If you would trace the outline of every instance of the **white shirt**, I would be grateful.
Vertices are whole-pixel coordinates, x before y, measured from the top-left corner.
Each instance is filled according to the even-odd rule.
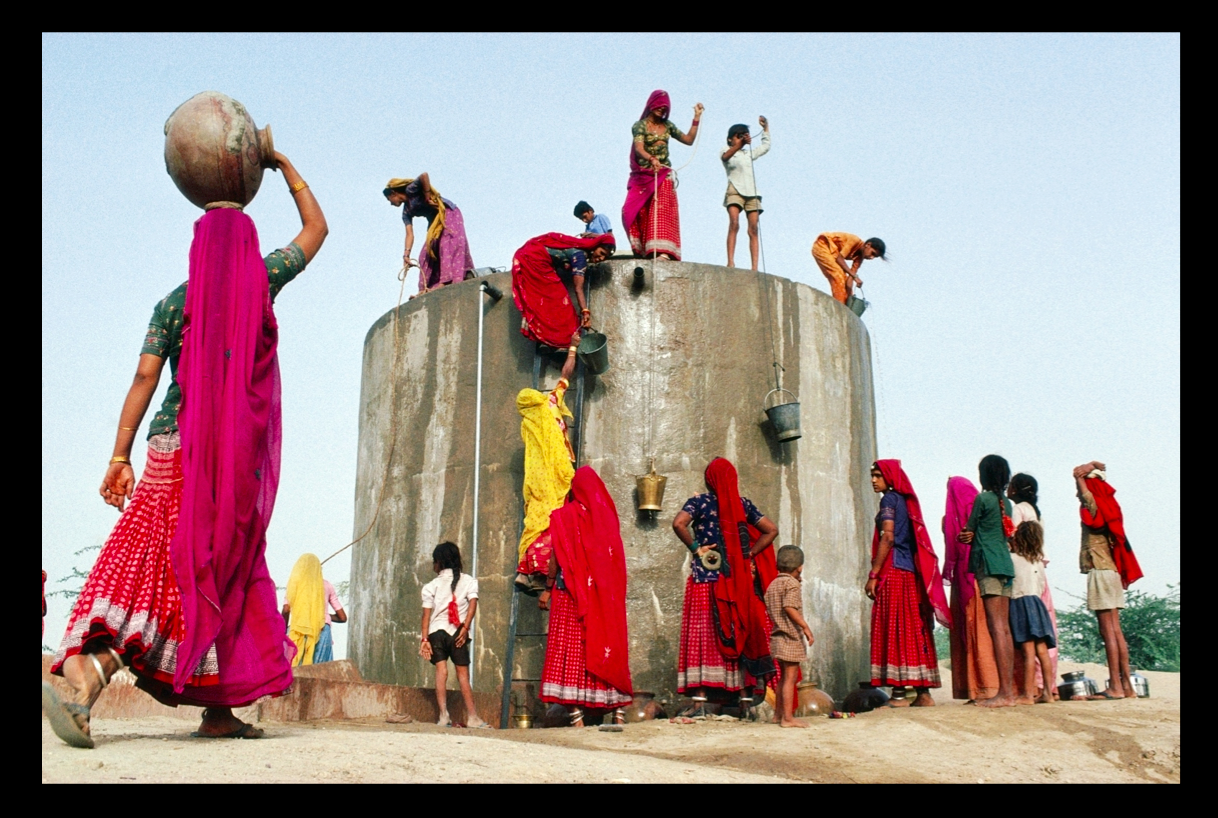
[[[1034,596],[1039,597],[1043,591],[1045,582],[1043,564],[1039,561],[1032,562],[1018,554],[1012,553],[1011,555],[1015,571],[1015,575],[1012,586],[1012,599],[1016,599],[1026,596]]]
[[[457,627],[448,621],[448,606],[454,595],[452,588],[452,569],[444,569],[422,589],[422,607],[432,609],[432,615],[427,634],[442,630],[451,635],[456,633]],[[476,579],[469,575],[462,573],[456,586],[456,595],[459,617],[464,623],[471,599],[478,599],[478,584]]]
[[[753,161],[768,152],[770,148],[770,136],[768,131],[762,130],[759,147],[755,150],[746,145],[736,152],[726,160],[722,160],[730,183],[742,197],[755,197],[757,194],[752,166]]]

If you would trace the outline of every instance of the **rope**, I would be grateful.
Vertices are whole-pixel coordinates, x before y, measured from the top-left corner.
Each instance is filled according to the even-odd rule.
[[[759,291],[764,302],[766,313],[766,326],[771,348],[773,369],[776,389],[781,389],[780,371],[786,371],[779,363],[773,329],[773,324],[771,316],[769,291],[765,286],[762,276],[766,269],[764,250],[764,243],[761,230],[759,213],[757,224],[758,240],[761,258],[761,267],[757,275]],[[754,165],[750,151],[750,160],[749,167],[755,196],[757,195],[758,187],[756,182]],[[746,214],[746,234],[747,232],[747,211]]]
[[[390,420],[391,424],[390,444],[386,459],[380,490],[372,519],[363,533],[322,561],[323,565],[366,537],[372,530],[377,521],[382,506],[397,438],[397,421],[398,413],[396,409],[397,383],[397,373],[401,342],[398,330],[398,316],[402,302],[408,267],[404,264],[397,276],[401,284],[397,306],[394,311],[393,329],[394,337],[394,347],[393,362],[390,372],[391,381]]]

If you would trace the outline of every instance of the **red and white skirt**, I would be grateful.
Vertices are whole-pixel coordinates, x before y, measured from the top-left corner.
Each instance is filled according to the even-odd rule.
[[[932,631],[932,613],[929,603],[924,601],[925,594],[914,573],[889,566],[882,574],[872,611],[871,634],[871,681],[873,685],[924,688],[941,687],[940,676]]]
[[[702,687],[723,689],[730,692],[739,691],[745,680],[738,661],[726,658],[722,653],[715,629],[713,610],[714,600],[714,582],[696,583],[691,575],[686,582],[679,652],[677,688],[680,694]]]
[[[632,697],[621,692],[587,671],[585,636],[584,628],[578,619],[575,602],[566,590],[554,587],[550,599],[550,613],[540,696],[541,701],[572,706],[599,708],[617,707],[630,702]]]
[[[59,675],[64,659],[84,651],[91,642],[113,646],[137,675],[172,684],[178,647],[185,635],[179,587],[171,564],[170,549],[179,516],[183,477],[179,436],[177,432],[151,437],[145,470],[128,504],[102,548],[80,592],[51,670]],[[220,678],[215,645],[206,652],[188,686],[216,685]]]
[[[658,185],[658,191],[651,196],[627,231],[633,252],[636,256],[647,257],[657,254],[679,261],[681,257],[681,246],[678,202],[671,173]]]

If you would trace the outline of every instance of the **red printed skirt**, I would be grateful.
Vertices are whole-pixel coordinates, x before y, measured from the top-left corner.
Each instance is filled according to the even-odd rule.
[[[541,701],[572,706],[599,708],[617,707],[630,702],[633,696],[624,694],[587,671],[584,627],[578,619],[575,602],[566,590],[555,587],[550,598],[550,616],[540,694]]]
[[[172,684],[178,647],[185,635],[179,588],[171,563],[170,546],[177,526],[182,492],[181,450],[178,433],[154,436],[150,441],[145,471],[128,504],[102,548],[80,592],[52,667],[52,673],[60,674],[65,658],[85,651],[90,643],[113,646],[137,675]],[[188,686],[205,686],[219,683],[219,671],[215,645],[206,652]]]
[[[685,693],[701,687],[716,688],[734,692],[742,688],[744,676],[737,660],[728,659],[723,655],[715,629],[712,607],[714,603],[714,582],[696,583],[691,575],[686,583],[680,641],[678,667],[678,693]]]
[[[932,632],[932,611],[915,573],[894,568],[890,566],[882,573],[872,612],[871,635],[871,681],[873,685],[924,688],[936,688],[941,686],[939,670]]]
[[[669,174],[659,185],[657,192],[651,196],[627,231],[633,252],[636,256],[647,257],[657,254],[679,261],[681,257],[681,247],[678,202],[673,181],[673,175]]]

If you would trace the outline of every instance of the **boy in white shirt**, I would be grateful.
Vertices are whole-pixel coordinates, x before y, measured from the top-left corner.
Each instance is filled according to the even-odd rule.
[[[437,724],[449,727],[452,723],[447,708],[447,661],[451,658],[455,667],[467,715],[467,727],[489,727],[476,713],[469,676],[470,655],[469,636],[477,607],[478,585],[476,578],[462,572],[462,561],[457,545],[444,541],[433,550],[433,569],[438,576],[422,589],[421,655],[435,666],[435,691],[439,714]]]
[[[758,220],[762,211],[761,198],[757,192],[752,165],[753,161],[768,152],[771,145],[767,119],[761,115],[759,122],[763,129],[759,148],[754,151],[750,148],[751,138],[747,125],[741,124],[733,125],[729,130],[727,140],[728,148],[720,155],[729,179],[724,204],[729,216],[729,225],[727,239],[727,266],[734,267],[734,261],[739,215],[742,209],[746,213],[752,270],[757,272],[759,251]]]

